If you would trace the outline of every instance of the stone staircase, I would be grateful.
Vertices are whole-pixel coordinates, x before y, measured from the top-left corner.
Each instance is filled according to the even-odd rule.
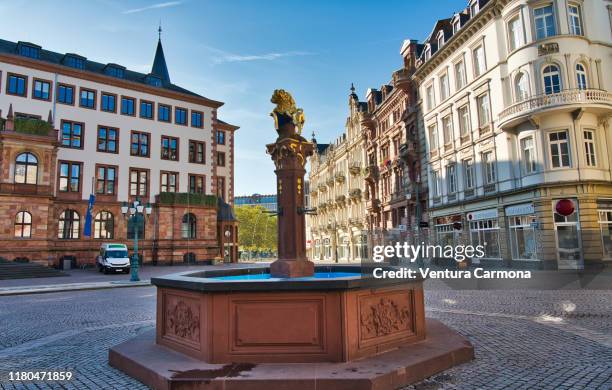
[[[0,260],[0,280],[13,279],[42,278],[46,277],[65,276],[69,275],[53,268],[48,267],[35,263],[26,263]]]

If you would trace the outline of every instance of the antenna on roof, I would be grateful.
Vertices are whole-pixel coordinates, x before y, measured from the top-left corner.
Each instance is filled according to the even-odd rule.
[[[158,39],[161,40],[162,27],[161,23],[161,19],[159,20],[158,35]]]

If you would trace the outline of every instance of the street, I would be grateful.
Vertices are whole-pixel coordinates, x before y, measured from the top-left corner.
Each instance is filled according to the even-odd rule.
[[[429,317],[439,319],[468,337],[474,345],[477,357],[473,362],[454,368],[409,388],[414,389],[507,389],[528,388],[551,389],[612,389],[612,291],[455,291],[429,285],[426,292],[426,306]],[[155,306],[155,287],[68,292],[4,297],[0,299],[0,383],[2,389],[24,388],[109,389],[139,389],[145,386],[107,365],[108,348],[154,326]],[[64,382],[9,382],[9,371],[72,371],[72,380]]]

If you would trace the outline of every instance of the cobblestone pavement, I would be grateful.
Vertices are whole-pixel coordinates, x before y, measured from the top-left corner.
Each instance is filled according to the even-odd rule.
[[[438,319],[467,336],[475,346],[476,358],[473,362],[454,368],[406,389],[612,389],[612,291],[458,291],[429,288],[426,293],[428,316]],[[24,388],[109,389],[141,389],[145,386],[107,365],[108,348],[152,327],[155,313],[155,289],[151,287],[41,294],[0,298],[0,389]],[[25,370],[72,371],[73,379],[67,382],[8,382],[8,372]]]

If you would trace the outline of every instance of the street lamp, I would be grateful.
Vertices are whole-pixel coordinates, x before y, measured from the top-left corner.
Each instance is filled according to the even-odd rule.
[[[121,209],[122,214],[127,220],[129,226],[131,222],[134,229],[134,253],[130,260],[131,276],[130,281],[139,281],[138,270],[139,266],[138,251],[138,228],[141,222],[144,226],[145,219],[151,214],[152,210],[150,203],[143,205],[138,197],[130,204],[127,202],[123,202]]]

